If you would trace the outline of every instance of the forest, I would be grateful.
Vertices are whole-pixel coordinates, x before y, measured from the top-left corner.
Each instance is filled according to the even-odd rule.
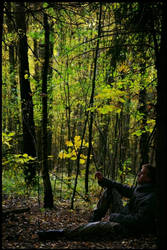
[[[39,242],[35,235],[36,228],[51,229],[56,223],[60,229],[63,225],[74,226],[87,221],[89,213],[95,206],[102,192],[94,176],[97,171],[102,172],[105,177],[124,184],[134,185],[138,171],[144,163],[151,163],[157,170],[159,223],[158,228],[160,246],[165,246],[166,236],[162,228],[166,227],[166,199],[163,194],[166,187],[164,163],[166,146],[166,86],[167,30],[167,4],[161,1],[145,2],[119,2],[3,2],[1,9],[1,70],[0,74],[2,99],[2,131],[1,135],[2,145],[2,204],[3,216],[2,233],[3,249],[12,248],[49,248],[60,249],[64,247],[69,248],[77,248],[78,244],[52,243],[43,244]],[[156,248],[155,235],[139,239],[129,239],[111,244],[87,243],[80,242],[80,249],[107,248]]]

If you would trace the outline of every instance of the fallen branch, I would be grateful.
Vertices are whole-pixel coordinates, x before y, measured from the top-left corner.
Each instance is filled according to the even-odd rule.
[[[30,211],[30,208],[28,207],[26,208],[22,208],[12,209],[8,210],[8,209],[2,212],[2,215],[5,216],[6,216],[12,213],[17,214],[18,214]]]

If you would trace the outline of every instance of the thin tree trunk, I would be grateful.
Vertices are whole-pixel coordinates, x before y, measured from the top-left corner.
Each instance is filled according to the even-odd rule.
[[[145,87],[143,82],[141,82],[140,85],[139,102],[140,107],[139,108],[140,114],[141,112],[143,116],[141,122],[141,130],[145,130],[145,126],[147,125],[147,116],[146,101],[147,96],[146,87]],[[147,141],[148,139],[148,132],[143,132],[140,138],[140,152],[141,160],[140,158],[141,164],[140,163],[141,167],[144,163],[148,163],[149,159],[148,153],[149,155],[149,149]],[[144,75],[145,73],[146,66],[144,62],[141,66],[141,74]]]
[[[44,64],[42,74],[42,133],[42,173],[44,188],[44,207],[47,208],[53,208],[53,197],[51,184],[49,176],[48,167],[48,153],[47,146],[48,148],[47,141],[47,121],[48,117],[47,110],[47,78],[48,74],[49,56],[49,28],[48,19],[46,14],[44,14],[44,19],[45,39],[45,53]]]
[[[98,30],[98,37],[97,42],[95,55],[94,60],[94,70],[92,82],[92,91],[90,99],[90,108],[93,107],[94,101],[95,83],[96,79],[96,75],[97,63],[99,47],[99,40],[101,32],[101,25],[102,7],[102,3],[100,3],[99,19]],[[90,158],[92,147],[92,134],[93,122],[94,114],[90,109],[90,116],[89,133],[89,144],[87,156],[86,168],[85,179],[85,193],[87,197],[89,189],[88,191],[89,176],[89,172]]]
[[[112,170],[111,174],[112,180],[115,180],[116,176],[116,169],[117,163],[118,147],[118,127],[119,119],[118,114],[116,114],[114,131],[114,135],[113,150],[113,155],[112,159],[113,157],[111,164],[111,170]]]
[[[74,186],[73,192],[71,200],[71,209],[75,208],[74,207],[74,201],[77,185],[78,178],[80,166],[80,156],[82,148],[84,136],[85,136],[86,128],[88,121],[89,111],[86,111],[86,117],[83,131],[81,140],[81,144],[77,157],[77,161],[76,174]],[[89,178],[85,177],[85,184],[86,182],[87,181],[89,180],[87,179]],[[100,10],[102,10],[102,5],[100,2]],[[92,99],[92,95],[94,97],[94,92],[93,95],[92,94],[91,97]],[[99,19],[100,21],[101,19],[101,15]],[[91,100],[90,98],[90,103],[91,105]],[[96,73],[94,70],[95,74],[96,76]],[[89,108],[91,107],[89,104]],[[88,170],[87,173],[85,174],[88,174]],[[101,11],[100,12],[101,14]],[[89,153],[89,150],[88,151]],[[86,187],[86,184],[85,185]]]
[[[82,149],[84,136],[85,136],[86,128],[88,120],[88,111],[86,114],[86,118],[83,130],[83,134],[82,135],[80,148],[79,148],[77,156],[76,170],[76,174],[74,186],[73,192],[71,200],[71,209],[74,209],[74,200],[76,192],[77,185],[79,172],[80,168],[80,157]]]
[[[98,154],[96,157],[97,159],[98,157],[98,165],[100,168],[103,164],[104,168],[104,176],[106,176],[106,172],[108,176],[109,175],[110,169],[108,164],[106,164],[106,157],[108,152],[109,154],[107,147],[108,135],[110,119],[110,115],[103,115],[101,116],[102,120],[102,124],[103,122],[104,124],[101,128],[97,129],[99,130],[99,141],[97,150]]]
[[[68,136],[68,139],[70,142],[71,138],[71,112],[70,95],[70,90],[69,81],[68,64],[68,54],[67,56],[66,64],[67,74],[66,81],[64,89],[65,90],[66,102],[66,115]],[[68,179],[69,185],[70,187],[70,181],[71,183],[70,179],[72,171],[71,161],[72,160],[68,159],[68,173],[69,181]]]
[[[148,148],[149,150],[147,143],[148,138],[148,134],[147,132],[143,132],[140,138],[140,152],[141,160],[140,158],[141,164],[142,166],[144,163],[148,163],[149,159],[148,155],[149,151]],[[143,117],[141,123],[141,130],[144,130],[146,125],[147,125],[147,119],[146,102],[146,89],[144,86],[144,88],[140,90],[139,96],[139,100],[140,106],[139,110],[143,115]]]

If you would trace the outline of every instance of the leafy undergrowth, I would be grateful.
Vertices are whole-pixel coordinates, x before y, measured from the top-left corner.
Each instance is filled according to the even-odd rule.
[[[62,240],[41,242],[38,238],[36,231],[41,230],[53,229],[68,228],[73,228],[82,224],[86,224],[90,215],[90,211],[86,208],[78,208],[74,210],[69,209],[69,205],[66,201],[57,204],[56,208],[51,210],[45,210],[39,208],[36,200],[32,198],[27,200],[20,198],[11,198],[3,201],[3,211],[6,211],[8,209],[13,209],[17,208],[30,207],[30,210],[21,214],[11,213],[3,217],[2,228],[2,249],[67,249],[128,249],[156,249],[156,237],[152,235],[145,235],[138,237],[132,237],[124,238],[121,240],[113,241],[113,240],[105,242],[105,241],[92,242],[78,241],[68,241]],[[107,220],[106,216],[103,220]]]

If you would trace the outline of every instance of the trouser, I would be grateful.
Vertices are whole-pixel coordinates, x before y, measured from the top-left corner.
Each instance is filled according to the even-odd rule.
[[[64,237],[70,240],[87,240],[91,241],[96,240],[106,240],[117,239],[121,237],[124,233],[125,232],[123,228],[119,223],[107,221],[108,222],[101,221],[99,220],[103,217],[104,217],[109,208],[110,212],[115,212],[119,213],[123,206],[122,200],[120,195],[116,189],[106,189],[98,202],[96,209],[94,211],[94,216],[96,217],[98,216],[99,221],[92,222],[85,224],[73,229],[51,230],[42,232],[41,235],[41,239],[51,239],[55,240],[59,238],[60,237]]]
[[[101,220],[101,218],[105,216],[108,210],[109,210],[110,213],[119,213],[123,207],[123,203],[121,197],[121,196],[118,191],[114,188],[110,189],[106,188],[108,189],[105,189],[102,195],[97,204],[96,208],[93,212],[93,216],[95,220]]]
[[[96,241],[116,239],[118,239],[122,236],[124,232],[123,229],[119,223],[107,221],[107,222],[98,221],[96,222],[92,222],[78,227],[74,229],[65,231],[65,237],[70,240],[79,240]]]
[[[95,240],[108,239],[112,239],[112,238],[116,239],[120,237],[124,234],[124,229],[119,223],[107,221],[107,222],[102,221],[101,223],[100,219],[105,216],[108,210],[112,213],[119,213],[120,211],[123,207],[123,203],[121,197],[121,196],[118,191],[114,188],[112,189],[105,189],[105,190],[102,195],[97,204],[97,206],[93,213],[94,218],[97,218],[98,221],[92,222],[89,223],[78,227],[75,229],[70,230],[72,231],[67,231],[67,234],[66,234],[69,239],[77,238],[87,240]]]

